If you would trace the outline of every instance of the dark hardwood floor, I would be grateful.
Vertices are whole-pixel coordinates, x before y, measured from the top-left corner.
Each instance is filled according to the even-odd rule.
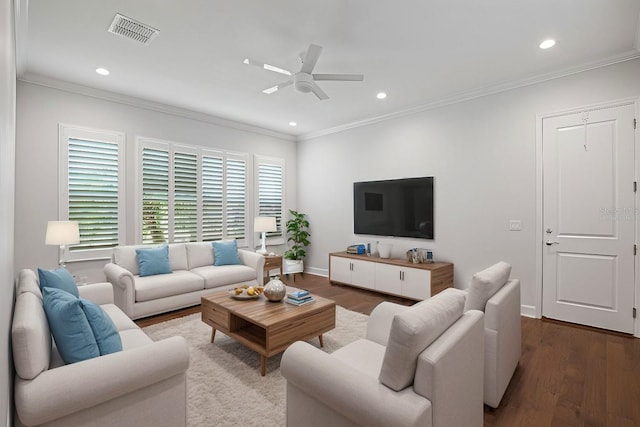
[[[615,427],[640,426],[640,339],[615,333],[543,319],[522,318],[522,355],[518,366],[499,408],[494,410],[485,406],[484,425],[490,427],[530,426],[535,427],[554,426],[608,426]],[[411,306],[413,301],[341,285],[331,285],[327,278],[306,274],[296,276],[293,285],[334,300],[337,304],[350,310],[368,314],[382,301],[390,301]],[[187,309],[140,320],[135,323],[142,327],[200,311],[198,306]]]

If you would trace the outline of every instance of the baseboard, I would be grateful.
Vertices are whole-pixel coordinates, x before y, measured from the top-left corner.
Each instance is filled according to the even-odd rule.
[[[525,317],[535,318],[539,318],[536,314],[536,308],[535,306],[525,305],[521,305],[521,315]]]
[[[310,267],[306,267],[304,271],[305,274],[311,274],[324,277],[328,277],[328,271],[329,270],[325,269]]]

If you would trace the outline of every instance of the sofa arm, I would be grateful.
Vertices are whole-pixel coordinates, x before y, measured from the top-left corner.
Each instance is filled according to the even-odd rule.
[[[39,425],[75,413],[160,382],[175,376],[184,374],[189,366],[189,355],[186,341],[181,337],[173,337],[147,345],[95,358],[45,371],[32,380],[28,381],[17,378],[15,390],[15,404],[20,420],[27,425]]]
[[[255,252],[250,251],[246,250],[238,250],[238,253],[241,263],[256,270],[256,279],[261,286],[264,280],[264,269],[265,257]]]
[[[91,301],[99,305],[108,304],[113,304],[114,300],[113,287],[111,283],[107,282],[103,282],[101,283],[96,283],[78,286],[79,295],[80,297]]]
[[[302,391],[311,398],[315,399],[335,412],[359,425],[376,426],[403,425],[407,426],[430,425],[431,415],[431,402],[415,393],[411,386],[397,393],[380,383],[377,378],[370,377],[354,369],[338,359],[305,342],[297,341],[285,351],[281,361],[281,372],[288,382],[287,387],[292,386]],[[287,401],[287,421],[290,426],[297,424],[293,418],[297,418],[295,412],[301,409]],[[302,414],[305,424],[314,425],[308,414]],[[321,425],[325,421],[316,418],[315,425]],[[287,392],[287,400],[292,396]]]
[[[114,303],[131,318],[135,316],[133,307],[135,300],[135,280],[133,274],[129,271],[118,265],[113,263],[107,263],[104,267],[104,272],[107,279],[113,286]]]
[[[374,308],[370,315],[367,325],[366,339],[373,341],[384,346],[387,345],[392,322],[395,315],[408,309],[410,307],[390,302],[382,302]]]

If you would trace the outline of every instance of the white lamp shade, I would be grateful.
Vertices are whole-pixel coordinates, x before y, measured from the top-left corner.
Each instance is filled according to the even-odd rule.
[[[77,221],[49,221],[47,225],[45,244],[50,245],[65,245],[80,243],[79,226]]]
[[[258,216],[260,217],[255,217],[254,224],[254,232],[268,232],[277,231],[276,218],[272,217]]]

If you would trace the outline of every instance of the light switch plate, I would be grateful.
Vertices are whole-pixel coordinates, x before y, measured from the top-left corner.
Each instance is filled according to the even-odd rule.
[[[522,225],[521,220],[510,220],[509,225],[509,230],[512,231],[521,231],[522,229]]]

